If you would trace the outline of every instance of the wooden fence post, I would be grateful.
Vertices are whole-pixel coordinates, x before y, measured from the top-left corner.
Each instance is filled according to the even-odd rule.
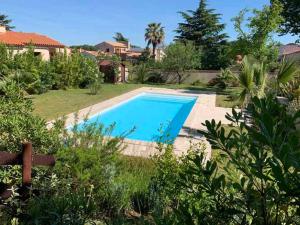
[[[24,145],[23,143],[22,154],[22,185],[28,187],[31,185],[31,181],[32,163],[32,144],[30,143],[25,143]]]

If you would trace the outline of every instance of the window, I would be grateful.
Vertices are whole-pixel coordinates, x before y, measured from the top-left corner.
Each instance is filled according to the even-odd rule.
[[[106,51],[107,53],[110,52],[109,48],[107,48]]]
[[[41,56],[41,52],[34,52],[34,56],[39,57],[37,56]]]

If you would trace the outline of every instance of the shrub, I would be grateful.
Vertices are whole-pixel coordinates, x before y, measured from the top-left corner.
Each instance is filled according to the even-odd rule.
[[[43,93],[50,89],[65,89],[69,87],[82,88],[87,88],[94,82],[102,82],[103,74],[100,73],[96,60],[90,59],[83,56],[77,51],[68,56],[66,52],[55,54],[50,61],[43,61],[41,58],[34,55],[34,48],[30,47],[26,52],[13,55],[11,50],[3,45],[0,45],[0,51],[1,55],[0,60],[0,78],[6,78],[14,81],[29,94],[38,94]]]
[[[146,81],[149,70],[148,65],[145,63],[144,63],[134,66],[133,71],[132,71],[134,75],[135,80],[139,83],[143,83],[142,84]]]
[[[163,203],[167,203],[157,218],[161,223],[168,224],[271,224],[296,224],[300,222],[298,201],[300,197],[298,189],[300,182],[299,151],[300,143],[296,127],[296,123],[300,116],[300,111],[292,115],[288,113],[285,106],[281,105],[271,97],[259,99],[255,97],[248,106],[248,110],[252,116],[252,125],[248,126],[242,119],[242,114],[237,112],[233,109],[233,115],[225,116],[238,127],[226,132],[221,123],[205,121],[207,131],[200,132],[206,136],[213,149],[220,149],[220,158],[207,161],[201,151],[192,150],[178,162],[163,154],[159,160],[166,165],[167,169],[160,170],[158,182],[160,188],[158,192],[162,194]]]
[[[33,198],[28,202],[28,207],[26,211],[26,216],[21,220],[22,224],[30,224],[51,225],[56,224],[63,225],[67,225],[71,224],[76,225],[84,225],[90,222],[93,222],[91,218],[94,216],[95,210],[94,205],[95,201],[92,194],[92,187],[90,192],[86,193],[82,191],[72,192],[66,192],[53,195],[46,195]]]
[[[0,88],[0,131],[1,135],[0,144],[0,148],[5,151],[16,152],[20,150],[20,146],[23,142],[30,141],[32,142],[36,152],[43,153],[53,153],[61,146],[59,135],[62,128],[62,124],[58,122],[52,129],[48,130],[46,127],[46,121],[36,116],[32,115],[33,108],[32,101],[25,97],[24,93],[18,85],[13,81],[9,81]]]

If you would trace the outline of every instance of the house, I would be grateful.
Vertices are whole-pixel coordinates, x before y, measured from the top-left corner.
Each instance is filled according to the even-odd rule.
[[[67,54],[70,54],[71,50],[61,43],[53,39],[41,34],[33,33],[18,32],[12,31],[7,31],[5,26],[0,26],[0,43],[10,47],[14,54],[21,53],[27,51],[29,46],[34,46],[34,55],[39,56],[44,60],[49,60],[55,53],[67,51]]]
[[[120,54],[125,53],[130,49],[130,43],[128,42],[117,42],[109,41],[105,41],[95,46],[98,50],[106,53],[122,55]]]
[[[285,58],[288,59],[295,61],[300,61],[300,45],[292,43],[289,44],[280,46],[279,51],[279,59]]]
[[[165,55],[164,49],[160,47],[156,49],[155,52],[155,61],[161,61]],[[151,51],[152,53],[152,50]]]
[[[81,49],[79,49],[79,51],[83,56],[96,60],[99,53],[98,51],[92,51]]]

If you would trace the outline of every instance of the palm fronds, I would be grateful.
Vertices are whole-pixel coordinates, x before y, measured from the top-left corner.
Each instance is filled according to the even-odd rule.
[[[284,84],[290,81],[294,78],[297,73],[298,69],[294,61],[291,61],[287,60],[284,58],[281,62],[277,76],[277,83],[280,84]]]

